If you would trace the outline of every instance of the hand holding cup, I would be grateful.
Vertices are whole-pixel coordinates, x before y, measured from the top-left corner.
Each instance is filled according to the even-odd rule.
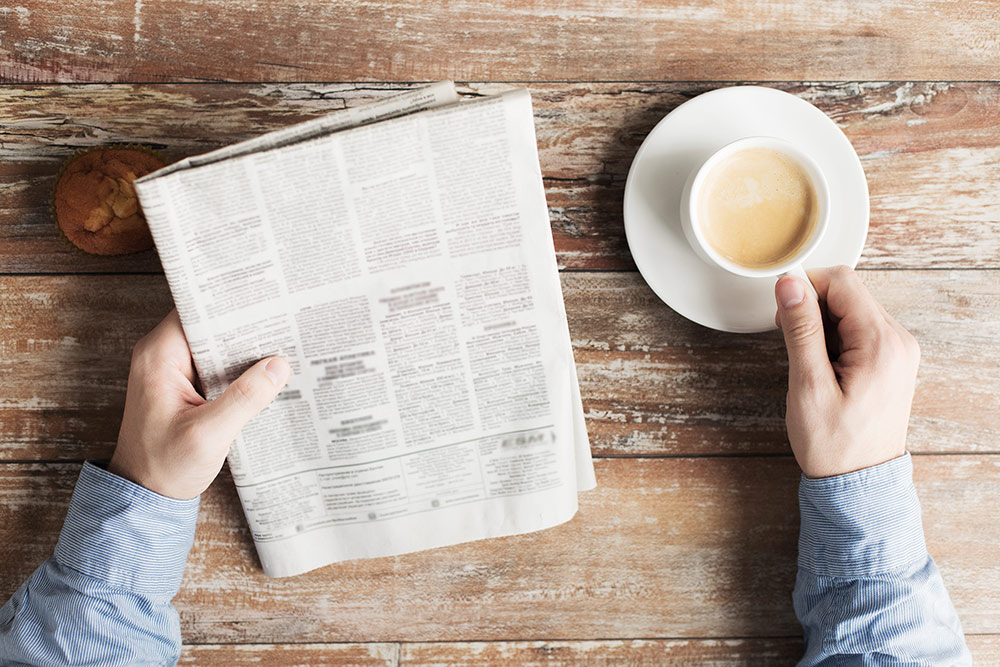
[[[789,440],[799,465],[807,477],[829,477],[876,465],[902,455],[905,451],[905,439],[920,356],[917,340],[878,304],[853,270],[845,266],[812,270],[808,273],[820,297],[817,302],[797,277],[782,277],[775,285],[777,307],[776,322],[783,332],[789,360],[789,385],[787,397],[786,422]]]

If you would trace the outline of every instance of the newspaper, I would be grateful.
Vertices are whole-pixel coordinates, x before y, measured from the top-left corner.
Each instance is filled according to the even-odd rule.
[[[524,89],[460,102],[452,82],[442,82],[367,106],[341,111],[166,167],[135,182],[207,399],[214,399],[248,367],[263,357],[279,353],[289,360],[294,374],[274,402],[244,428],[230,448],[229,465],[266,575],[291,576],[337,561],[399,554],[469,541],[536,531],[568,521],[576,512],[578,492],[596,486],[539,166],[529,93]]]

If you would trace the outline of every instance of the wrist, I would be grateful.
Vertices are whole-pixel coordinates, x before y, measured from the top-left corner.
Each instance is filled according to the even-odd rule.
[[[152,472],[151,466],[145,464],[139,459],[126,453],[119,447],[115,451],[106,468],[107,472],[111,473],[161,496],[177,500],[189,500],[199,497],[199,493],[194,494],[181,492],[172,485],[167,483]]]
[[[847,454],[825,445],[812,448],[814,452],[818,451],[820,455],[804,456],[795,455],[804,476],[809,479],[826,479],[854,473],[890,462],[906,454],[905,446],[901,445],[897,448],[876,452],[866,451],[858,455]]]
[[[137,473],[136,467],[127,455],[123,454],[121,447],[117,447],[106,467],[107,472],[122,478],[135,484],[154,492],[159,493],[159,491],[151,488],[143,481],[145,476]]]

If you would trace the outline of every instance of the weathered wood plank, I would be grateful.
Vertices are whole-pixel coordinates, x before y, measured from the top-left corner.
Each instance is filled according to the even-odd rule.
[[[752,660],[754,664],[788,664],[801,656],[801,640],[789,638],[773,639],[721,639],[629,640],[529,642],[441,642],[390,644],[265,644],[185,645],[179,665],[227,666],[237,664],[265,664],[276,667],[299,665],[360,665],[460,667],[535,667],[545,665],[613,665],[617,667],[648,665],[687,665],[694,664],[714,666],[743,665]]]
[[[45,276],[0,279],[0,376],[3,386],[0,407],[0,459],[15,460],[60,459],[86,457],[108,458],[113,449],[121,420],[132,346],[174,307],[163,275],[135,276],[116,275],[110,276]]]
[[[519,642],[470,642],[402,643],[400,665],[433,665],[437,667],[534,667],[564,665],[579,665],[629,667],[660,665],[697,665],[713,667],[744,665],[790,665],[801,657],[802,644],[799,638],[737,639],[611,640],[595,641]],[[975,664],[993,664],[1000,660],[1000,635],[971,635],[966,638]]]
[[[400,666],[416,665],[442,667],[527,667],[584,665],[621,667],[663,665],[704,665],[718,667],[752,664],[759,665],[791,664],[801,657],[802,643],[800,639],[787,638],[769,639],[740,639],[611,640],[595,641],[512,642],[406,643],[401,646]]]
[[[786,368],[783,345],[778,333],[743,336],[710,331],[683,319],[660,302],[636,273],[563,273],[564,293],[592,446],[596,455],[787,453],[783,416]],[[132,345],[172,307],[163,276],[0,276],[0,376],[5,387],[0,402],[0,460],[53,460],[109,457],[117,437]],[[992,374],[1000,364],[1000,271],[865,271],[864,278],[875,294],[922,343],[923,356],[908,445],[915,452],[997,452],[1000,439],[1000,396]]]
[[[198,533],[177,605],[185,638],[192,643],[252,643],[533,639],[795,637],[800,631],[790,608],[797,534],[796,487],[799,474],[791,458],[602,459],[597,462],[598,489],[582,495],[579,515],[570,522],[547,531],[396,557],[343,563],[290,579],[265,579],[259,568],[231,482],[225,474],[203,497]],[[922,503],[929,548],[940,566],[967,633],[989,633],[1000,627],[1000,570],[995,567],[1000,536],[1000,510],[994,495],[1000,480],[1000,456],[915,456],[916,482]],[[78,466],[68,464],[2,464],[0,478],[0,599],[5,599],[53,547]]]
[[[314,84],[131,85],[5,87],[0,103],[0,257],[3,272],[72,272],[159,271],[155,252],[116,258],[97,258],[76,253],[60,240],[49,217],[48,198],[59,163],[78,148],[111,142],[142,142],[158,148],[172,161],[348,105],[356,105],[390,94],[404,85]],[[858,149],[871,186],[872,226],[861,265],[870,268],[1000,268],[1000,127],[1000,83],[911,83],[775,84],[816,104],[837,122]],[[541,84],[532,86],[540,154],[559,263],[567,269],[633,269],[624,236],[621,208],[625,178],[636,150],[655,123],[678,104],[719,84]],[[469,94],[489,94],[505,88],[504,84],[472,84],[463,88]]]
[[[211,667],[230,667],[234,665],[261,664],[270,667],[292,667],[306,665],[323,665],[333,667],[397,667],[399,663],[399,645],[393,643],[297,644],[250,644],[184,645],[178,664]]]
[[[362,665],[460,667],[532,667],[570,665],[633,667],[652,665],[687,665],[694,664],[721,667],[751,664],[758,665],[787,665],[800,658],[802,647],[799,638],[722,638],[710,639],[555,641],[438,642],[391,644],[261,644],[185,645],[179,665],[227,666],[237,664],[265,664],[277,667],[297,665]],[[976,664],[990,664],[1000,660],[1000,635],[968,635],[967,642]]]
[[[1000,634],[983,634],[979,635],[967,635],[966,639],[975,664],[1000,664]]]
[[[405,80],[442,78],[500,80],[837,80],[849,76],[877,79],[989,79],[996,75],[995,3],[986,0],[955,4],[917,0],[868,2],[863,8],[844,0],[806,7],[792,0],[692,4],[678,0],[623,3],[560,0],[541,4],[513,0],[432,4],[411,0],[283,3],[279,0],[240,1],[108,2],[95,13],[90,3],[29,0],[0,10],[0,80],[19,82],[63,81],[264,80]]]
[[[564,293],[592,443],[597,453],[774,453],[787,451],[783,417],[787,377],[786,353],[779,332],[746,336],[708,330],[677,315],[657,299],[638,274],[563,274]],[[912,452],[996,452],[1000,434],[1000,396],[993,376],[1000,365],[1000,274],[992,271],[864,271],[862,277],[875,296],[922,343],[922,359],[907,441]]]

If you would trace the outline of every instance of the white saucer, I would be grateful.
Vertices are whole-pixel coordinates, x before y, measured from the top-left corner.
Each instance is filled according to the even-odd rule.
[[[767,87],[745,86],[717,89],[687,101],[665,116],[648,135],[632,162],[625,187],[623,214],[628,245],[640,272],[659,298],[681,315],[704,326],[728,332],[749,333],[774,329],[774,278],[743,278],[703,261],[690,246],[681,229],[680,196],[689,174],[716,150],[737,139],[757,135],[773,136],[792,142],[810,154],[819,165],[828,181],[831,199],[830,224],[819,246],[805,259],[804,268],[844,264],[854,267],[862,252],[869,224],[868,188],[862,165],[849,140],[831,119],[813,105],[793,95]]]

